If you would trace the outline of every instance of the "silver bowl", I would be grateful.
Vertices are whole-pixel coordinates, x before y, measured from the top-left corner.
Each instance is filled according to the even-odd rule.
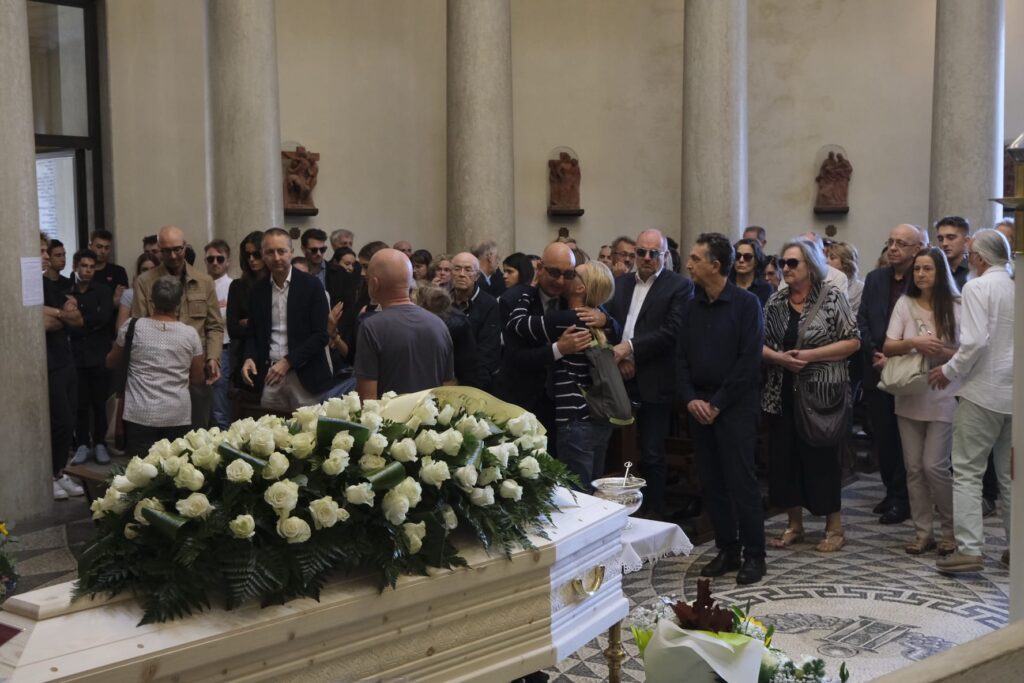
[[[641,506],[643,499],[641,488],[646,485],[646,481],[641,478],[631,476],[627,478],[621,477],[607,477],[595,480],[590,483],[595,488],[594,497],[617,503],[627,508],[629,516],[635,513]]]

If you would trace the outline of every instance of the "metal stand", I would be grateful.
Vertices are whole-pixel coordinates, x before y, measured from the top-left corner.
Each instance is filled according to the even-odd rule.
[[[603,653],[606,659],[608,666],[608,681],[611,683],[620,683],[621,677],[622,662],[624,661],[626,653],[622,645],[621,635],[622,621],[618,621],[608,630],[608,646]]]

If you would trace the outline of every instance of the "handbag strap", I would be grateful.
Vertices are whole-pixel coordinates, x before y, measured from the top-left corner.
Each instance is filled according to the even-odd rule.
[[[798,328],[797,341],[795,349],[802,349],[805,338],[806,329],[810,322],[816,315],[823,303],[827,293],[828,289],[832,287],[830,283],[822,281],[818,296],[811,308],[800,323]]]
[[[133,317],[130,321],[125,335],[124,358],[124,365],[126,369],[129,365],[133,343],[135,328],[138,318]]]

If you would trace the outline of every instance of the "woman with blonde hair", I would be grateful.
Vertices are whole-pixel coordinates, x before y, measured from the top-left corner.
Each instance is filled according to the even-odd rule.
[[[848,277],[847,297],[852,311],[855,317],[858,311],[864,286],[864,281],[858,278],[859,264],[859,253],[854,245],[844,242],[830,242],[826,248],[828,264],[834,268],[843,272]]]
[[[556,443],[557,456],[579,478],[582,490],[591,491],[590,481],[603,475],[605,455],[612,430],[611,422],[592,419],[584,392],[591,385],[590,364],[583,352],[566,355],[556,361],[554,368]],[[566,309],[533,316],[527,315],[533,293],[529,289],[523,292],[515,303],[506,332],[537,343],[553,343],[570,327],[586,329],[576,312],[579,307],[599,308],[613,297],[614,281],[611,270],[600,261],[590,261],[575,267],[573,277],[568,278],[563,294],[567,304]],[[593,344],[601,345],[617,341],[617,332],[612,330],[613,339],[608,339],[604,331],[592,328]]]

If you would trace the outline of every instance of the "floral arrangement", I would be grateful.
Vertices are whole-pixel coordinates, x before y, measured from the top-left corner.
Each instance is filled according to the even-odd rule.
[[[573,483],[566,468],[547,454],[543,428],[532,414],[466,387],[446,387],[416,394],[361,402],[355,393],[296,411],[291,419],[272,416],[237,421],[227,430],[196,430],[173,442],[159,441],[144,458],[134,457],[125,468],[114,470],[107,493],[92,504],[97,536],[80,558],[76,596],[135,592],[144,608],[143,623],[168,621],[209,607],[211,594],[220,594],[227,610],[256,598],[265,606],[302,596],[316,599],[332,572],[368,569],[379,573],[381,588],[393,586],[402,573],[427,574],[427,567],[452,568],[466,565],[451,541],[456,529],[488,548],[510,553],[515,546],[531,548],[530,533],[546,537],[542,526],[556,508],[551,499],[555,488]]]
[[[631,629],[646,666],[648,681],[672,680],[697,657],[713,669],[712,675],[730,681],[745,681],[767,683],[847,683],[850,674],[845,663],[841,664],[837,679],[828,677],[824,660],[805,656],[798,664],[780,650],[772,646],[774,627],[765,625],[749,615],[749,604],[746,610],[736,607],[727,610],[717,606],[711,596],[710,579],[698,579],[698,596],[692,605],[664,598],[653,608],[642,607],[635,610]]]
[[[4,548],[9,544],[17,541],[11,534],[7,524],[0,520],[0,604],[12,594],[16,586],[19,577],[15,569],[14,559]]]

